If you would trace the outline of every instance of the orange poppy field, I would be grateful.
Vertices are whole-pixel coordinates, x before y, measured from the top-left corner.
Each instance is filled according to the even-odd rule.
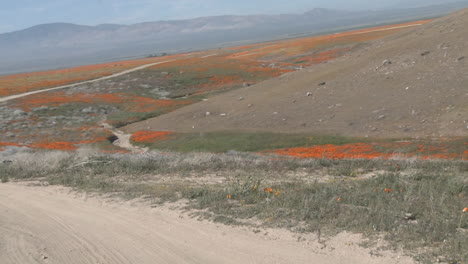
[[[414,27],[430,21],[426,20],[407,23],[370,28],[332,34],[254,44],[236,47],[231,47],[153,58],[108,63],[42,72],[26,73],[0,77],[0,97],[6,96],[94,79],[150,63],[166,62],[108,80],[28,96],[8,101],[5,106],[13,110],[18,109],[25,112],[20,118],[5,121],[7,127],[2,131],[2,135],[13,134],[13,137],[0,137],[0,149],[10,146],[24,146],[43,149],[74,150],[83,145],[97,145],[107,151],[124,151],[110,144],[108,132],[99,125],[104,122],[118,127],[166,113],[199,101],[213,94],[255,83],[318,64],[333,60],[352,50],[359,44],[396,33],[408,27]],[[380,144],[356,143],[348,145],[327,145],[310,147],[273,150],[272,152],[281,155],[304,158],[393,158],[392,151],[410,143],[395,143],[391,146]],[[431,159],[436,158],[466,159],[466,154],[452,153],[448,150],[441,148],[427,150],[421,148],[405,155]],[[136,142],[149,143],[153,140],[163,140],[171,133],[167,132],[139,132],[131,138]],[[380,152],[380,148],[386,148],[388,152]]]

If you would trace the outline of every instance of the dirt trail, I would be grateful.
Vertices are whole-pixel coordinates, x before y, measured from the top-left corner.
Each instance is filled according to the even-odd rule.
[[[130,138],[131,138],[131,134],[127,134],[120,130],[106,123],[102,123],[101,126],[112,133],[116,138],[117,136],[117,140],[114,141],[113,144],[124,149],[126,149],[132,152],[133,153],[143,153],[148,151],[148,148],[143,148],[136,146],[132,144]]]
[[[174,61],[175,60],[167,60],[169,61],[164,61],[155,63],[147,64],[130,69],[117,73],[107,76],[96,79],[81,82],[72,84],[45,89],[14,95],[0,98],[0,103],[31,95],[46,92],[60,89],[69,88],[80,85],[87,84],[110,79],[124,75],[133,72],[157,65]]]
[[[151,208],[146,205],[113,201],[72,193],[69,189],[61,187],[34,187],[16,183],[0,184],[0,258],[4,264],[55,263],[79,264],[90,263],[121,264],[136,263],[142,264],[149,263],[236,263],[325,263],[329,264],[348,263],[413,263],[408,258],[404,258],[384,252],[383,257],[371,257],[366,249],[358,248],[355,235],[343,234],[329,242],[325,249],[320,249],[321,245],[312,241],[308,242],[297,242],[297,238],[284,231],[268,230],[269,234],[255,234],[246,228],[231,227],[198,221],[178,212],[164,208]]]

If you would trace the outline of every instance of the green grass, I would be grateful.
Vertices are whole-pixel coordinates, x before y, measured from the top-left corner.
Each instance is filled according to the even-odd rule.
[[[211,132],[209,133],[186,133],[176,134],[167,140],[157,141],[153,143],[137,144],[155,149],[182,152],[226,152],[232,150],[246,152],[251,152],[283,148],[302,147],[306,147],[315,145],[332,144],[339,145],[358,142],[364,142],[368,141],[364,139],[341,137],[343,136],[327,136],[304,134],[257,133],[229,132]]]

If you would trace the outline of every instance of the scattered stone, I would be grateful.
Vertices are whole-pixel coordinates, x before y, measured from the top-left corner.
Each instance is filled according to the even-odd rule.
[[[425,56],[430,54],[430,51],[426,51],[422,53],[421,52],[421,56]]]
[[[5,164],[10,164],[14,162],[10,160],[9,160],[3,160],[2,163]]]
[[[85,113],[95,113],[97,112],[95,108],[91,107],[86,107],[88,108],[85,108],[80,112]]]
[[[169,73],[167,72],[161,72],[160,74],[164,76],[169,75]]]
[[[248,106],[249,108],[253,106],[252,104],[248,104]]]
[[[312,94],[313,93],[309,92],[305,95],[309,97],[310,96],[312,96]]]
[[[47,260],[49,258],[47,256],[43,255],[40,257],[44,260]]]
[[[24,116],[28,114],[24,111],[19,109],[15,110],[13,113],[13,115],[18,116]]]
[[[416,215],[412,213],[405,213],[404,218],[406,220],[416,220]]]
[[[296,103],[296,100],[292,100],[292,103]]]
[[[378,118],[378,120],[381,120],[385,118],[387,116],[385,115],[380,115]]]
[[[276,115],[279,113],[277,112],[272,113],[275,115]]]
[[[210,112],[206,112],[205,114],[206,116],[210,116],[212,114]]]
[[[244,100],[244,97],[239,97],[238,101],[239,100],[240,101]]]
[[[225,113],[221,113],[220,116],[227,116],[227,114]]]
[[[382,66],[387,66],[392,64],[393,63],[389,60],[384,60],[382,64],[384,65]]]
[[[249,83],[243,83],[243,87],[245,87],[243,88],[248,87],[252,85]]]
[[[456,60],[459,61],[466,59],[465,58],[465,56],[461,56],[463,57],[460,57]]]
[[[318,84],[318,86],[322,86],[326,85],[326,82],[322,82]]]

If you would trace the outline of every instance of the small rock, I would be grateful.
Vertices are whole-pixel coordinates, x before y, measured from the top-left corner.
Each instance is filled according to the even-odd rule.
[[[466,59],[465,58],[465,56],[461,56],[463,57],[460,57],[456,60],[459,61]]]
[[[275,115],[276,115],[279,113],[277,112],[272,113]]]
[[[381,120],[385,118],[387,116],[385,115],[380,115],[378,118],[378,120]]]
[[[326,82],[322,82],[318,84],[318,86],[322,86],[326,85]]]
[[[14,115],[19,116],[23,116],[28,114],[24,111],[19,109],[18,109],[14,111],[13,114]]]
[[[309,92],[305,95],[309,97],[310,96],[312,96],[312,94],[313,93]]]
[[[245,87],[243,88],[248,87],[252,85],[249,83],[243,83],[243,87]]]
[[[404,219],[409,220],[416,220],[416,215],[412,213],[405,213],[404,218]]]
[[[220,116],[227,116],[227,114],[225,113],[221,113]]]
[[[426,51],[422,53],[421,52],[421,56],[425,56],[430,54],[430,51]]]
[[[382,66],[387,66],[392,64],[393,63],[389,60],[384,60],[382,64],[384,65]]]
[[[48,257],[44,255],[43,255],[40,257],[44,260],[48,259]]]
[[[206,112],[205,115],[206,116],[210,116],[212,114],[210,112]]]
[[[3,160],[2,163],[5,164],[10,164],[14,162],[10,160],[9,160]]]
[[[249,108],[253,106],[252,104],[248,104],[248,106]]]
[[[239,97],[238,101],[239,99],[239,101],[244,100],[244,97]]]

